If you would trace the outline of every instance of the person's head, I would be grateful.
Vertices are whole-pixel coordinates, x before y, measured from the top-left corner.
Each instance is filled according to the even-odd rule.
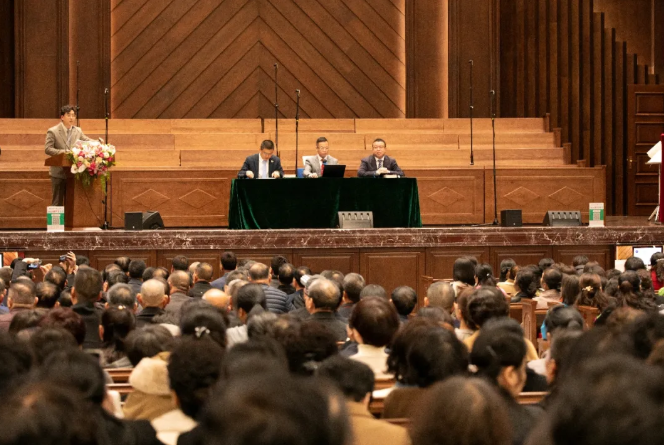
[[[376,297],[388,300],[388,296],[386,290],[382,286],[374,284],[366,284],[360,293],[360,299],[371,297]]]
[[[647,269],[642,259],[638,257],[633,256],[628,258],[625,262],[624,267],[625,271],[636,271],[640,269]]]
[[[243,270],[236,269],[228,273],[228,274],[225,281],[225,286],[227,286],[231,283],[236,280],[239,280],[248,281],[248,275],[247,271]]]
[[[364,363],[340,355],[336,355],[323,361],[317,370],[317,375],[330,381],[340,390],[347,400],[354,402],[361,402],[368,405],[369,399],[374,390],[375,382],[374,373],[370,367]]]
[[[559,305],[553,307],[548,310],[544,321],[547,333],[547,339],[549,340],[556,335],[558,330],[583,330],[584,322],[582,315],[580,313],[575,307]]]
[[[272,156],[274,152],[274,145],[273,141],[269,140],[265,140],[261,143],[260,148],[260,156],[262,160],[268,161]]]
[[[485,377],[496,384],[516,399],[526,383],[526,345],[522,335],[505,328],[497,328],[493,329],[481,329],[472,349],[470,356],[470,362],[477,367],[478,375]]]
[[[78,349],[78,343],[72,334],[68,331],[59,327],[47,327],[38,329],[30,338],[29,343],[31,348],[37,365],[41,365],[52,353],[68,348]]]
[[[401,286],[394,289],[391,295],[391,300],[400,316],[407,316],[411,314],[417,304],[417,294],[413,288],[406,286]]]
[[[545,269],[543,273],[541,282],[545,290],[552,290],[561,291],[563,275],[556,267],[550,267]]]
[[[308,276],[312,275],[312,271],[306,266],[299,266],[295,271],[293,277],[294,275],[294,282],[296,289],[300,289],[304,288],[304,285],[301,280],[303,276],[307,275]]]
[[[128,284],[118,283],[109,288],[107,295],[107,303],[109,307],[117,307],[122,306],[132,311],[134,311],[137,307],[137,301],[132,288]]]
[[[249,270],[249,281],[253,283],[269,284],[270,280],[270,269],[267,265],[260,263],[254,263]]]
[[[561,283],[561,297],[563,304],[570,306],[575,304],[577,297],[580,294],[579,279],[578,275],[567,274],[563,276]]]
[[[454,330],[454,320],[451,314],[442,309],[438,307],[424,307],[419,309],[417,313],[417,317],[422,318],[426,318],[435,322],[440,326],[453,332]]]
[[[339,288],[334,282],[325,278],[320,278],[313,281],[310,287],[308,285],[308,298],[304,300],[310,312],[323,311],[332,312],[336,310],[340,303],[341,299]]]
[[[453,280],[472,286],[474,286],[476,282],[475,275],[475,265],[471,259],[466,257],[462,257],[457,259],[454,263],[453,268]]]
[[[278,280],[281,285],[292,285],[295,268],[291,263],[285,263],[279,267],[278,272]]]
[[[224,350],[220,345],[208,338],[195,339],[185,338],[180,341],[169,356],[168,369],[170,387],[177,397],[177,404],[184,414],[195,420],[207,401],[212,388],[220,377],[222,360],[224,356]]]
[[[131,262],[130,258],[126,256],[122,256],[115,259],[114,263],[120,267],[123,272],[128,273],[129,271],[129,266]]]
[[[664,391],[664,376],[661,370],[647,365],[641,361],[620,355],[609,354],[608,356],[591,359],[583,365],[573,379],[566,379],[560,387],[556,402],[547,413],[549,419],[537,440],[554,445],[581,444],[589,445],[610,444],[658,444],[664,442],[664,424],[661,420],[662,398]]]
[[[221,383],[211,396],[200,425],[202,436],[206,445],[221,443],[251,445],[278,445],[282,444],[297,445],[345,445],[350,436],[347,417],[343,401],[340,396],[328,386],[315,379],[299,379],[278,373],[261,373],[235,379]]]
[[[212,288],[203,293],[202,300],[207,302],[219,309],[225,314],[228,314],[228,310],[231,296],[222,291],[216,288]]]
[[[141,278],[143,282],[147,281],[153,278],[154,278],[154,273],[156,269],[157,268],[151,267],[146,267],[143,273]]]
[[[376,158],[381,159],[383,158],[386,152],[386,147],[387,147],[386,143],[382,138],[378,138],[374,140],[372,144],[372,148],[373,154]]]
[[[575,303],[578,306],[589,306],[599,308],[601,312],[609,306],[609,302],[608,298],[601,289],[601,278],[596,274],[589,274],[583,273],[579,278],[579,284],[580,292]]]
[[[642,281],[637,272],[629,270],[627,270],[619,276],[618,282],[619,286],[618,290],[615,295],[617,306],[627,306],[635,309],[647,311],[656,311],[656,304],[650,293],[647,294],[642,291]]]
[[[79,346],[83,344],[86,334],[86,326],[84,321],[80,315],[75,312],[70,308],[56,308],[49,311],[40,323],[40,327],[45,328],[61,328],[71,333]]]
[[[385,299],[377,297],[368,297],[360,300],[354,307],[350,317],[348,326],[351,333],[350,337],[359,343],[380,347],[389,345],[399,329],[400,323],[397,311],[393,305]]]
[[[497,281],[493,274],[493,269],[490,264],[485,263],[483,264],[478,264],[477,268],[475,273],[477,278],[477,284],[481,286],[495,286]]]
[[[37,309],[27,310],[16,313],[9,324],[8,332],[13,335],[17,335],[22,331],[26,330],[33,331],[40,323],[48,312],[49,309],[39,308]],[[28,335],[32,334],[31,331]]]
[[[106,396],[106,387],[104,374],[97,359],[91,355],[79,350],[69,348],[52,354],[46,359],[39,370],[38,381],[47,382],[56,386],[60,386],[79,391],[87,401],[100,408]]]
[[[74,305],[73,304],[71,297],[71,291],[66,289],[61,292],[56,304],[57,309],[58,308],[70,308]]]
[[[112,270],[107,274],[107,278],[104,284],[104,289],[107,291],[116,284],[124,284],[128,283],[129,279],[128,277],[122,270],[118,269],[119,270]]]
[[[352,303],[356,303],[360,301],[360,295],[365,285],[365,281],[361,274],[354,273],[350,273],[346,275],[345,274],[342,285],[343,286],[344,298],[348,301]]]
[[[517,265],[516,264],[516,263],[513,259],[509,258],[501,261],[500,268],[500,282],[505,282],[508,278],[508,272],[509,274],[511,268]]]
[[[466,305],[468,317],[464,316],[465,321],[471,329],[481,329],[484,324],[489,320],[493,318],[504,317],[509,315],[509,306],[504,296],[500,290],[494,287],[482,287],[474,291],[469,297]]]
[[[546,376],[547,382],[550,386],[558,383],[558,377],[561,371],[565,369],[567,358],[576,341],[584,332],[578,329],[559,329],[554,337],[550,339],[549,358],[545,363]]]
[[[209,263],[201,262],[197,265],[193,277],[194,282],[202,281],[207,282],[212,281],[213,275],[213,267]]]
[[[125,348],[127,357],[134,368],[143,358],[149,358],[165,351],[170,351],[174,348],[175,341],[172,335],[167,328],[156,324],[146,326],[132,330],[125,339]]]
[[[290,372],[299,375],[312,375],[319,364],[325,359],[338,353],[337,338],[333,331],[327,326],[314,319],[309,319],[301,321],[290,318],[282,321],[275,326],[274,337],[283,346],[288,360]]]
[[[0,413],[4,423],[2,432],[0,436],[0,443],[4,445],[15,444],[47,445],[58,444],[97,445],[98,439],[99,417],[89,415],[93,406],[80,393],[67,387],[62,387],[45,382],[35,382],[18,388],[10,397],[4,399]],[[71,419],[86,419],[78,421]]]
[[[270,273],[276,277],[281,266],[288,263],[288,262],[287,258],[281,255],[274,255],[271,260],[270,267]]]
[[[5,332],[0,332],[0,362],[3,366],[0,366],[0,396],[4,400],[7,395],[28,378],[34,362],[33,355],[27,343],[17,339]],[[3,422],[7,419],[3,418]]]
[[[581,267],[581,271],[585,265],[585,264],[589,262],[589,258],[587,256],[583,255],[578,255],[573,258],[572,264],[575,269],[579,270]]]
[[[555,264],[555,261],[551,258],[543,258],[539,261],[538,266],[539,268],[542,273],[548,269]]]
[[[168,277],[168,283],[171,289],[171,293],[181,293],[185,294],[189,291],[190,283],[190,277],[188,272],[180,270],[176,270]]]
[[[273,338],[275,326],[279,319],[277,315],[271,312],[266,311],[251,316],[247,321],[247,332],[248,338],[253,339],[267,337]]]
[[[387,372],[393,374],[398,382],[404,383],[409,370],[408,365],[408,354],[413,343],[417,337],[424,335],[430,330],[439,326],[435,321],[421,317],[416,317],[408,323],[403,325],[394,336],[390,344],[389,351],[389,355],[387,359]]]
[[[468,353],[466,347],[458,339],[454,333],[440,326],[431,326],[410,339],[406,355],[406,364],[405,371],[401,376],[400,382],[419,387],[428,387],[451,376],[465,373],[468,367]]]
[[[324,137],[319,137],[316,141],[316,151],[319,157],[323,159],[325,159],[329,153],[329,141]]]
[[[9,308],[16,307],[31,308],[35,307],[38,301],[36,294],[36,285],[30,280],[19,280],[10,285],[8,296],[7,305]]]
[[[91,304],[99,300],[101,296],[103,284],[101,274],[95,269],[85,266],[80,266],[75,277],[74,286],[72,289],[72,298],[76,303],[87,304]]]
[[[455,294],[453,286],[449,283],[442,281],[435,282],[428,288],[424,303],[428,307],[438,307],[445,311],[451,315],[454,309]]]
[[[44,282],[48,282],[54,284],[58,289],[60,293],[63,290],[66,284],[67,276],[66,272],[62,268],[58,266],[54,266],[50,271],[48,271],[44,277]],[[8,279],[5,283],[9,283]]]
[[[76,124],[76,106],[67,104],[68,105],[63,105],[60,109],[60,118],[63,124],[66,128],[70,128]]]
[[[224,271],[234,271],[237,267],[237,257],[235,253],[231,251],[224,251],[221,256],[221,266]]]
[[[522,293],[525,298],[534,298],[536,294],[539,287],[539,281],[537,277],[532,269],[528,267],[520,268],[515,278],[515,288]]]
[[[266,298],[264,290],[260,284],[250,283],[239,288],[237,292],[236,299],[233,303],[233,307],[237,312],[239,318],[245,323],[250,313],[258,311],[258,312],[262,312],[258,309],[266,309]]]
[[[128,270],[129,277],[133,279],[142,279],[143,274],[146,268],[146,263],[142,260],[138,259],[136,260],[132,260],[129,265]]]
[[[189,337],[199,339],[207,336],[223,348],[226,348],[226,323],[223,314],[220,310],[213,306],[207,304],[205,305],[195,306],[183,310],[180,321],[180,328],[182,337]]]
[[[151,307],[164,308],[168,302],[168,297],[163,283],[155,278],[142,283],[140,292],[137,296],[137,300],[144,308]]]
[[[265,373],[280,373],[286,376],[289,372],[288,365],[288,360],[284,348],[276,341],[272,338],[262,336],[258,338],[250,336],[248,341],[234,344],[226,354],[222,364],[222,377],[227,380],[232,380],[238,377],[243,377]]]
[[[187,257],[183,255],[176,255],[172,260],[172,271],[185,271],[185,273],[188,269],[189,261]]]
[[[46,281],[44,281],[37,284],[35,289],[37,298],[38,298],[37,307],[42,308],[50,309],[54,307],[60,294],[60,291],[56,285]],[[2,293],[0,290],[0,296]]]
[[[457,445],[462,444],[485,445],[511,445],[513,434],[511,430],[507,404],[493,386],[481,379],[456,376],[434,385],[425,394],[419,409],[413,415],[413,421],[410,433],[414,445]]]
[[[127,336],[136,326],[136,321],[133,312],[133,308],[120,306],[116,307],[109,307],[102,313],[101,322],[99,329],[99,334],[104,346],[112,348],[116,351],[121,352],[125,352],[125,340]]]

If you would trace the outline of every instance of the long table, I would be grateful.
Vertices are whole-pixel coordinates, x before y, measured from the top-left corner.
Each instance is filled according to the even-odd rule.
[[[372,211],[375,228],[392,228],[396,227],[411,228],[422,226],[417,182],[415,178],[386,179],[382,178],[323,178],[317,179],[285,178],[284,179],[264,180],[237,179],[232,181],[229,214],[229,229],[281,229],[304,228],[334,228],[338,226],[338,211]]]

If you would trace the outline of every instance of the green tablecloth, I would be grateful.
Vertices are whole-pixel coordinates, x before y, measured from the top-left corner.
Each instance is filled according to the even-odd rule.
[[[316,179],[286,178],[274,180],[264,180],[238,179],[232,181],[229,214],[229,229],[278,229],[301,228],[334,228],[338,226],[338,211],[373,211],[375,228],[400,227],[422,227],[417,182],[415,178],[388,179],[384,178],[322,178]]]

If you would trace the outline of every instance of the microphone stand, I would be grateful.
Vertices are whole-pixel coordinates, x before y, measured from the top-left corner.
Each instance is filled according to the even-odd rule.
[[[80,63],[77,59],[76,68],[76,89],[77,87],[76,94],[76,110],[77,122],[76,126],[80,128],[79,117],[79,113],[80,109],[79,104],[79,95],[80,91],[79,82],[79,67]]]
[[[295,158],[295,172],[297,177],[298,164],[299,154],[299,122],[300,100],[300,90],[296,89],[296,104],[295,127],[296,145]]]
[[[101,227],[102,230],[109,230],[110,226],[108,219],[108,189],[110,185],[110,181],[107,181],[105,189],[103,194],[103,198],[102,202],[104,206],[104,221]],[[109,114],[109,103],[108,99],[109,89],[105,88],[104,92],[105,114],[105,138],[104,140],[105,144],[108,144],[108,136]]]
[[[276,63],[274,64],[275,76],[275,101],[274,105],[275,109],[275,144],[277,155],[277,157],[280,157],[280,154],[278,146],[278,107],[279,109],[278,100],[278,64]]]
[[[492,125],[493,147],[493,175],[494,197],[494,218],[493,225],[497,226],[499,223],[498,217],[497,202],[497,189],[496,166],[496,142],[495,121],[496,117],[495,108],[495,100],[496,94],[495,90],[491,90],[491,113]]]
[[[474,109],[473,100],[473,67],[474,63],[473,60],[469,60],[470,68],[470,165],[473,166],[474,164],[473,139],[473,113]]]

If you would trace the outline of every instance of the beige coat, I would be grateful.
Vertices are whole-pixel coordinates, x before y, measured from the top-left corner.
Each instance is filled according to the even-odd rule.
[[[79,140],[88,141],[92,140],[86,136],[79,127],[73,126],[72,129],[72,133],[68,144],[67,135],[67,129],[61,121],[59,124],[48,129],[45,144],[45,153],[50,156],[54,156],[67,152]],[[65,169],[61,167],[50,167],[49,175],[52,177],[65,179]]]
[[[348,401],[347,406],[352,428],[353,438],[352,445],[410,445],[411,441],[406,429],[400,426],[391,424],[385,421],[375,419],[361,402],[356,402]]]

